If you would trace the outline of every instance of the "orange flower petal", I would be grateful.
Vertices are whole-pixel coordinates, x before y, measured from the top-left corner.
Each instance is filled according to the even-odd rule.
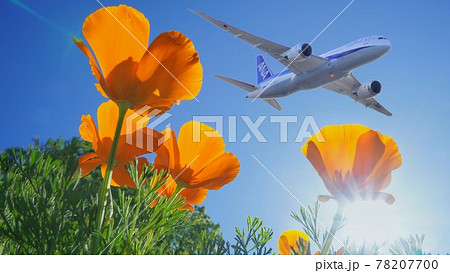
[[[110,100],[104,103],[103,103],[98,107],[97,112],[97,120],[99,128],[99,135],[101,140],[105,147],[109,150],[114,136],[117,123],[119,114],[119,110],[117,105],[114,101]]]
[[[385,136],[362,125],[333,125],[322,128],[321,132],[325,140],[325,143],[319,143],[316,136],[311,137],[302,148],[302,151],[318,172],[333,198],[339,201],[352,201],[358,199],[382,199],[389,203],[394,202],[394,197],[389,194],[379,192],[389,185],[391,178],[391,171],[401,166],[401,157],[396,144],[391,137]],[[328,198],[319,197],[325,200]]]
[[[195,209],[190,205],[197,205],[203,202],[206,197],[208,190],[204,189],[186,189],[186,188],[182,190],[181,189],[180,196],[185,198],[184,203],[187,205],[182,208],[183,209],[187,209],[191,210]],[[165,195],[168,199],[174,193],[177,187],[177,183],[174,181],[173,177],[169,174],[167,181],[159,190],[158,188],[158,192],[160,196]]]
[[[401,155],[398,150],[398,147],[394,140],[391,137],[382,135],[378,133],[380,138],[385,146],[385,151],[382,158],[378,162],[378,163],[374,168],[369,177],[364,183],[366,185],[368,184],[373,185],[373,191],[380,191],[386,188],[389,184],[391,180],[391,172],[396,169],[400,167],[402,163],[402,159]]]
[[[346,248],[342,247],[338,250],[337,249],[336,255],[344,255],[345,253],[345,249]]]
[[[125,100],[131,102],[135,106],[133,102],[137,101],[136,100],[132,92],[135,88],[136,82],[136,71],[138,66],[138,62],[134,61],[130,58],[120,63],[113,68],[106,78],[106,81],[110,90],[112,91],[111,99],[116,100]]]
[[[110,97],[113,96],[109,89],[105,79],[101,73],[98,67],[95,59],[88,47],[87,47],[81,39],[76,38],[72,37],[72,39],[80,50],[88,57],[90,66],[91,66],[92,71],[93,75],[94,75],[99,83],[98,86],[96,83],[96,86],[98,90],[102,95],[106,97]]]
[[[187,204],[193,205],[197,205],[203,202],[205,199],[207,195],[208,191],[207,189],[186,189],[188,188],[181,190],[180,195],[185,198],[186,198],[184,202]]]
[[[308,141],[302,148],[303,153],[307,155],[307,159],[309,160],[316,170],[323,181],[325,186],[330,193],[334,196],[340,196],[343,186],[337,182],[336,175],[335,173],[331,178],[329,175],[329,170],[327,170],[323,161],[321,154],[314,141]],[[318,198],[319,201],[325,202],[329,200],[328,196],[319,195]]]
[[[159,190],[161,194],[166,196],[168,197],[172,196],[177,188],[177,184],[170,175],[166,183],[162,186],[161,187]]]
[[[79,127],[79,132],[83,140],[93,143],[93,144],[97,144],[98,138],[97,129],[93,120],[91,116],[89,115],[83,115],[81,119],[81,123]]]
[[[190,211],[195,211],[194,207],[188,204],[184,205],[181,209],[186,209]]]
[[[155,166],[159,169],[169,169],[172,171],[180,171],[180,167],[179,162],[180,155],[176,138],[174,131],[169,128],[162,131],[162,134],[167,138],[164,142],[156,151]]]
[[[144,15],[134,8],[123,5],[118,5],[99,9],[87,17],[83,26],[83,34],[91,47],[97,59],[104,76],[107,78],[112,70],[119,64],[131,58],[132,61],[138,62],[141,58],[146,50],[149,40],[150,25]]]
[[[80,157],[78,161],[79,163],[79,169],[81,169],[81,177],[83,177],[91,172],[103,162],[101,158],[100,159],[96,153],[89,153]]]
[[[111,186],[118,187],[127,186],[131,188],[136,188],[135,184],[124,166],[120,165],[113,168],[113,172],[111,182]],[[107,167],[106,163],[101,166],[102,177],[104,177],[106,172]]]
[[[181,168],[188,165],[193,169],[200,169],[207,165],[225,152],[225,144],[220,134],[208,125],[195,121],[191,121],[186,123],[181,127],[178,138],[178,145],[180,152],[180,162]]]
[[[226,184],[234,180],[239,172],[240,166],[240,162],[234,154],[227,152],[220,156],[215,159],[202,169],[198,172],[194,173],[194,177],[193,177],[187,182],[184,178],[184,172],[179,179],[186,183],[187,188],[196,188],[201,187],[207,189],[213,190],[217,190]]]
[[[333,196],[327,195],[318,195],[317,197],[318,201],[325,202],[329,201],[330,199],[334,199]]]
[[[367,178],[377,164],[380,159],[383,155],[385,150],[385,146],[380,139],[378,133],[374,131],[368,131],[360,136],[357,143],[352,173],[356,183],[359,185]]]
[[[79,132],[81,136],[82,139],[91,143],[93,147],[93,148],[101,158],[104,154],[103,147],[97,129],[93,120],[91,116],[89,115],[83,115],[81,119],[81,123],[79,127]]]
[[[153,144],[162,135],[157,132],[146,127],[150,117],[144,116],[144,117],[137,114],[131,110],[128,110],[125,115],[124,121],[122,125],[117,154],[116,159],[122,162],[127,162],[132,161],[134,157],[153,151],[153,149],[150,149]],[[110,149],[115,132],[119,115],[119,107],[114,101],[110,100],[98,106],[97,117],[99,128],[99,136],[105,149]],[[127,143],[127,133],[131,135],[130,143]],[[122,155],[127,157],[125,159],[121,158]],[[148,146],[147,140],[151,140],[149,144]],[[139,140],[137,137],[139,134]]]
[[[224,144],[223,140],[219,134],[209,126],[196,122],[190,122],[184,124],[181,128],[177,143],[175,140],[175,133],[169,129],[164,130],[163,134],[172,136],[156,151],[155,166],[159,169],[169,169],[172,176],[176,180],[178,184],[182,183],[183,186],[190,189],[196,189],[200,188],[217,190],[234,179],[238,174],[240,166],[238,159],[232,153],[224,153]]]
[[[152,93],[174,102],[177,100],[188,100],[192,99],[199,93],[202,83],[203,71],[199,59],[198,54],[190,40],[180,32],[176,31],[171,31],[160,34],[151,44],[140,61],[139,66],[137,71],[137,75],[141,83],[137,87],[135,96],[141,96],[144,100],[145,94]]]
[[[158,115],[163,113],[181,100],[191,100],[199,93],[202,84],[203,70],[197,53],[191,41],[180,32],[172,31],[160,34],[148,47],[150,26],[145,16],[134,8],[123,5],[102,8],[88,16],[83,25],[83,33],[93,52],[79,39],[72,38],[77,45],[88,58],[94,75],[100,84],[95,85],[101,94],[115,101],[122,100],[130,102],[133,109],[139,109],[145,105],[161,111]]]
[[[132,161],[134,158],[144,154],[151,153],[158,149],[161,140],[164,136],[160,133],[155,130],[145,127],[131,134],[131,142],[127,144],[126,136],[122,135],[120,139],[120,145],[117,153],[116,158],[119,162],[124,162],[124,163]]]
[[[376,192],[372,194],[372,200],[382,200],[386,202],[386,203],[390,205],[394,203],[395,201],[395,197],[391,194],[383,192]]]
[[[109,97],[104,90],[100,84],[96,83],[95,86],[96,88],[102,95],[103,96],[107,98],[109,98]]]
[[[329,177],[328,172],[322,159],[321,153],[320,152],[316,145],[314,141],[309,141],[302,147],[302,151],[306,156],[307,158],[316,170],[324,182],[325,185],[328,190],[331,194],[335,194],[337,190],[333,180]]]
[[[304,232],[297,230],[287,230],[282,233],[279,238],[278,243],[278,247],[280,254],[284,255],[288,255],[291,254],[291,248],[293,248],[298,252],[300,252],[298,248],[297,243],[299,240],[303,240],[306,243],[310,242],[309,241],[309,237]],[[302,254],[306,254],[306,252],[304,253],[300,253]]]
[[[325,142],[319,142],[315,135],[309,139],[302,149],[303,152],[308,158],[307,153],[308,149],[304,148],[311,140],[315,144],[320,152],[324,165],[329,177],[332,178],[336,175],[337,170],[341,176],[351,172],[355,155],[356,145],[360,135],[370,130],[370,128],[356,124],[352,124],[350,125],[331,125],[323,127],[320,131],[322,134]]]

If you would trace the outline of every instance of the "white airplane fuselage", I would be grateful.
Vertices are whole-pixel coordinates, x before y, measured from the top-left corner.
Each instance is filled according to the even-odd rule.
[[[391,44],[389,40],[382,36],[377,35],[375,36],[369,36],[355,41],[321,55],[320,57],[328,59],[327,62],[310,71],[299,74],[296,74],[287,69],[268,78],[259,84],[258,89],[248,94],[247,98],[275,98],[287,96],[301,90],[308,90],[318,88],[331,82],[339,80],[347,76],[352,70],[372,62],[385,54],[390,50]],[[303,60],[299,59],[294,62],[300,62]]]

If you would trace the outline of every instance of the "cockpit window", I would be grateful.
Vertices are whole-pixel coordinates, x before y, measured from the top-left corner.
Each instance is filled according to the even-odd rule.
[[[382,37],[381,36],[377,38],[380,40],[385,39],[386,39],[388,38]]]

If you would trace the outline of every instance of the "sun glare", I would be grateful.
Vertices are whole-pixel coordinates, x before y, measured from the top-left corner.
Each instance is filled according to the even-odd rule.
[[[399,216],[394,207],[386,204],[385,202],[375,201],[361,201],[347,205],[345,214],[347,219],[347,222],[342,231],[345,237],[350,237],[355,243],[360,244],[364,242],[381,244],[385,242],[389,243],[401,236],[401,232],[399,227],[400,221]]]

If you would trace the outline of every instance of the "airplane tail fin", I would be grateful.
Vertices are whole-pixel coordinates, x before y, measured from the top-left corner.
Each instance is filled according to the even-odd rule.
[[[218,75],[214,75],[214,77],[218,78],[226,82],[236,86],[249,92],[252,92],[258,90],[258,87],[254,85],[250,84],[237,80],[222,76]],[[276,100],[277,99],[263,99],[263,101],[264,101],[278,110],[281,110],[281,106],[279,104]]]
[[[257,83],[259,84],[268,78],[269,78],[273,76],[273,73],[268,65],[265,60],[263,56],[261,54],[257,56]]]

